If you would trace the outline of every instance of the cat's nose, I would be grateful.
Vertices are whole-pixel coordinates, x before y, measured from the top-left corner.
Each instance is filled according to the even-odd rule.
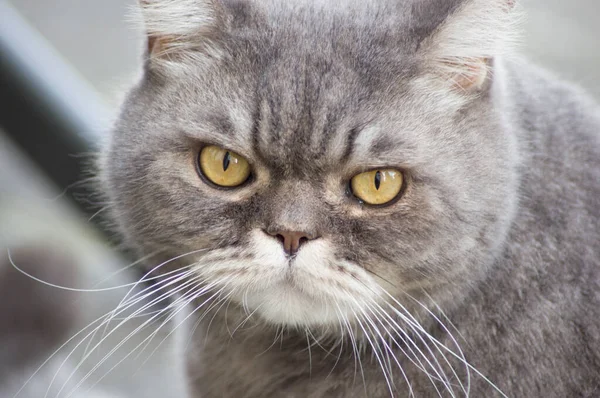
[[[295,255],[298,251],[301,245],[311,240],[316,239],[316,236],[305,232],[293,231],[267,231],[268,234],[277,238],[280,240],[283,246],[284,250],[287,255],[291,256]]]

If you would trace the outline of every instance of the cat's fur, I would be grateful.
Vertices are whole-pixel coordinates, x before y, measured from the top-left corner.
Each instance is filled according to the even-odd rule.
[[[476,396],[547,397],[592,397],[600,395],[600,109],[585,94],[515,56],[510,48],[519,11],[512,0],[371,0],[367,1],[185,0],[143,0],[142,8],[150,38],[144,75],[127,97],[102,161],[102,176],[114,217],[127,243],[144,255],[162,249],[165,259],[184,255],[155,272],[191,265],[195,279],[184,292],[190,297],[203,285],[213,289],[195,300],[200,315],[208,308],[189,356],[188,374],[194,397],[295,397]],[[236,151],[251,161],[255,179],[245,187],[228,191],[215,189],[198,178],[194,162],[202,144],[214,144]],[[351,176],[379,166],[402,169],[408,182],[402,198],[390,207],[373,208],[362,205],[347,192]],[[286,259],[280,242],[262,231],[270,228],[309,232],[321,237],[305,244],[292,262]]]

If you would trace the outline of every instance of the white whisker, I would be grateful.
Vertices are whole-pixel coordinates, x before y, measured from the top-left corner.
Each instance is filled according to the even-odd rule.
[[[143,345],[143,347],[140,353],[140,355],[165,325],[179,313],[187,307],[191,302],[210,290],[198,285],[188,292],[176,302],[175,308],[161,324],[151,335],[147,337],[135,347],[125,356],[120,360],[91,386],[90,389],[103,379],[121,364],[139,348]],[[181,325],[191,316],[205,304],[211,300],[225,289],[225,286],[208,298],[191,313],[189,314],[165,336],[140,366],[141,369],[144,365],[159,348],[175,331]],[[120,345],[124,344],[128,339],[136,333],[135,331],[128,335]],[[112,353],[112,352],[102,359],[98,365],[102,364]],[[91,370],[86,377],[89,376],[95,370]],[[193,291],[197,287],[201,288],[197,291]],[[213,283],[212,287],[218,283]],[[117,346],[114,351],[120,347]],[[67,398],[71,397],[71,393]]]
[[[409,396],[414,396],[414,392],[411,384],[402,366],[395,355],[394,356],[393,350],[388,344],[385,337],[382,334],[371,319],[367,316],[364,316],[367,320],[372,326],[376,333],[379,337],[382,343],[386,349],[387,355],[391,355],[394,361],[402,373],[403,377],[407,384],[409,391]],[[369,309],[373,315],[376,315],[371,309]],[[402,352],[406,355],[406,353],[401,349]],[[375,316],[375,319],[380,319],[376,316]],[[391,363],[390,366],[391,369]]]
[[[338,353],[337,358],[332,368],[328,374],[326,378],[326,379],[330,377],[333,372],[338,364],[341,358],[343,352],[344,346],[344,334],[345,330],[342,324],[342,321],[340,317],[341,315],[337,310],[336,312],[336,316],[337,316],[340,329],[340,333],[339,344],[340,348]],[[335,345],[331,348],[330,352],[332,352],[335,347]]]
[[[371,351],[377,360],[383,373],[385,380],[391,396],[392,398],[394,395],[394,388],[388,374],[385,370],[385,367],[382,360],[379,355],[378,351],[380,352],[378,345],[374,344],[369,334],[363,325],[358,315],[352,310],[354,316],[357,323],[359,327],[362,331],[369,344],[371,347]]]
[[[452,350],[447,347],[442,343],[428,334],[427,335],[429,340],[437,347],[444,351],[448,352],[449,354],[457,359],[474,372],[481,377],[493,388],[504,397],[506,396],[495,384],[473,366],[462,356],[456,353]],[[394,302],[399,303],[394,297],[384,290],[384,291]]]
[[[454,393],[452,389],[452,384],[443,370],[443,368],[429,346],[422,337],[423,334],[428,340],[434,342],[434,347],[442,357],[443,359],[450,368],[463,390],[466,390],[452,366],[439,346],[443,344],[429,334],[406,308],[395,298],[384,289],[380,287],[380,291],[384,293],[397,305],[403,310],[403,313],[385,300],[384,301],[396,315],[400,317],[415,334],[418,339],[422,342],[425,348],[430,354],[432,359],[436,364],[437,366],[430,365],[435,372],[444,380],[443,383],[450,394],[454,397]],[[355,278],[359,282],[375,294],[380,295],[361,281]],[[429,363],[427,356],[423,355],[423,358]],[[442,373],[441,375],[437,372],[436,367]],[[399,327],[398,329],[402,331],[403,329]],[[448,350],[448,347],[443,346]],[[419,348],[415,345],[414,345],[417,349]]]
[[[241,322],[238,325],[230,334],[230,338],[231,336],[232,340],[235,333],[239,328],[244,326],[255,313],[260,309],[263,304],[262,304],[258,306],[257,307],[255,310],[248,314],[246,318]]]
[[[139,281],[132,285],[131,289],[125,295],[122,300],[122,302],[126,300],[133,290],[141,283],[148,280],[153,280],[145,278],[150,275],[157,270],[165,265],[182,258],[190,255],[195,254],[206,251],[206,249],[199,249],[182,254],[174,257],[156,266],[142,276]]]
[[[115,320],[116,315],[125,312],[122,310],[127,310],[137,303],[142,302],[147,298],[176,283],[187,278],[189,276],[193,274],[193,271],[181,271],[190,267],[183,267],[176,275],[170,276],[164,280],[147,287],[133,296],[127,301],[122,300],[113,310],[106,315],[107,319],[103,322],[105,326],[102,334],[101,339],[106,335],[107,329],[110,323]],[[84,351],[84,355],[88,354],[89,347],[99,329],[99,327],[90,339]],[[120,319],[124,321],[137,317],[137,316],[130,316]],[[150,291],[149,294],[145,292]]]
[[[373,300],[374,305],[370,308],[380,314],[375,318],[381,323],[383,319],[386,322],[393,332],[400,333],[398,336],[406,345],[406,349],[408,349],[413,356],[409,355],[404,349],[401,344],[396,341],[393,334],[389,333],[388,336],[409,361],[413,363],[417,369],[421,370],[428,377],[439,396],[442,396],[434,381],[435,380],[445,383],[436,366],[434,366],[425,354],[421,350],[418,346],[387,312],[384,311],[378,303]],[[437,376],[433,376],[426,370],[425,366],[421,361],[417,353],[424,358],[427,363],[432,369]],[[416,353],[412,347],[417,351]]]
[[[136,286],[145,281],[148,281],[160,278],[160,276],[158,277],[146,279],[142,279],[136,282],[110,287],[104,288],[90,289],[74,288],[62,286],[45,281],[38,278],[32,275],[18,267],[11,256],[10,249],[7,249],[8,259],[13,268],[22,274],[35,281],[47,286],[61,290],[84,293],[104,292],[117,290],[128,287],[132,287],[132,291]],[[178,258],[175,258],[168,261],[172,261]],[[168,262],[161,264],[162,266]],[[193,254],[189,253],[185,255]]]
[[[161,312],[143,323],[139,326],[127,336],[99,361],[80,381],[75,387],[73,391],[77,390],[90,375],[94,372],[111,356],[131,338],[139,332],[151,322],[160,316]],[[165,308],[163,312],[165,312],[173,308],[178,306],[180,301],[184,301],[186,296],[189,292],[181,298],[170,304]],[[109,334],[109,335],[113,333],[121,324],[118,324]],[[58,393],[57,398],[63,390],[66,385],[66,382]],[[208,290],[215,285],[209,285],[209,287],[201,287],[205,290]],[[94,347],[93,351],[103,342],[101,341]],[[183,287],[178,287],[177,290],[179,291],[183,289]],[[72,391],[67,398],[73,393]],[[198,285],[191,289],[195,289]],[[74,376],[72,374],[70,377]],[[84,358],[84,360],[88,358]]]
[[[66,384],[89,356],[111,335],[128,321],[131,317],[128,317],[116,326],[103,338],[94,346],[88,354],[84,356],[66,381],[61,389],[57,394],[58,396],[62,391]],[[186,284],[177,287],[155,299],[134,312],[131,316],[135,316],[146,309],[170,297],[174,294],[186,288],[188,284]],[[65,365],[66,361],[70,358],[77,349],[93,332],[91,332],[79,343],[75,346],[71,352],[65,359],[61,365],[61,369]],[[120,314],[137,303],[133,303],[126,307],[118,310]],[[47,398],[50,387],[54,382],[55,378],[53,378],[51,382],[45,398]],[[159,315],[154,315],[148,322]],[[101,327],[106,320],[98,326]],[[110,314],[114,314],[114,309]],[[143,298],[138,299],[143,301]],[[194,283],[191,281],[187,283]]]
[[[312,378],[312,353],[311,348],[309,335],[307,329],[305,329],[306,338],[307,342],[307,346],[309,358],[309,378]]]
[[[426,355],[423,356],[434,370],[440,378],[447,390],[453,397],[455,396],[452,388],[452,384],[444,371],[444,368],[433,351],[430,346],[425,340],[426,339],[433,342],[433,340],[438,341],[433,337],[419,324],[414,325],[416,321],[408,321],[399,310],[392,305],[386,302],[386,303],[394,313],[402,318],[406,323],[409,329],[413,331],[416,338],[422,342],[425,349],[430,354],[431,358],[435,364],[435,366],[431,364]],[[444,361],[450,368],[459,381],[454,369],[442,351],[438,348],[437,344],[434,344],[434,348],[442,357]]]
[[[349,335],[351,341],[354,354],[355,362],[355,370],[354,375],[355,375],[353,383],[355,383],[357,370],[357,363],[360,367],[365,396],[368,396],[367,389],[366,381],[363,368],[359,350],[357,344],[355,336],[348,319],[344,315],[343,320]],[[337,308],[340,314],[343,314],[337,302],[335,302]]]

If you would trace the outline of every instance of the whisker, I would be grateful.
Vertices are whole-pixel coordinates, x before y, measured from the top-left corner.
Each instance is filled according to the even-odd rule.
[[[438,323],[448,335],[451,340],[456,347],[459,353],[460,360],[465,366],[467,377],[467,387],[462,389],[468,397],[469,394],[471,380],[470,373],[470,364],[466,360],[465,356],[460,346],[457,341],[452,334],[441,320],[428,308],[418,300],[407,293],[404,293],[413,300],[429,313]]]
[[[428,292],[423,289],[423,292],[444,318],[448,323],[457,333],[460,337],[465,343],[468,343],[467,340],[457,327],[455,326],[449,318],[444,312],[441,308],[434,300]]]
[[[388,313],[384,311],[378,303],[372,300],[374,305],[370,308],[375,310],[382,317],[375,317],[381,323],[383,318],[394,332],[402,334],[398,336],[406,345],[406,348],[410,351],[414,359],[408,354],[396,340],[393,334],[388,334],[388,336],[400,350],[410,362],[411,362],[420,370],[425,373],[431,382],[439,396],[441,396],[441,394],[434,382],[434,379],[445,384],[445,382],[435,366],[431,363],[427,357],[420,349],[417,344],[413,342],[405,331],[396,322]],[[411,346],[415,346],[414,347],[436,374],[439,377],[434,377],[426,370],[424,365],[419,358]]]
[[[38,278],[30,274],[17,266],[13,259],[9,249],[7,247],[8,259],[13,268],[22,274],[35,281],[47,286],[58,289],[67,291],[84,293],[103,292],[118,290],[126,287],[130,287],[134,288],[141,283],[145,281],[149,281],[160,278],[160,276],[155,278],[146,279],[142,279],[136,282],[112,287],[93,289],[88,289],[74,288],[63,286],[51,283]],[[172,261],[178,258],[175,258],[168,261]],[[166,262],[160,265],[162,266],[168,262]],[[193,254],[189,253],[185,255]]]
[[[392,349],[387,343],[385,338],[379,330],[369,316],[364,316],[367,320],[372,326],[376,332],[385,348],[387,353],[391,354],[392,358],[402,373],[403,377],[407,384],[409,391],[409,396],[414,396],[414,392],[411,384],[402,366],[394,354]],[[370,309],[368,310],[374,315],[377,315]],[[400,350],[406,355],[403,349]],[[375,316],[375,319],[380,319],[376,316]]]
[[[364,370],[362,366],[362,362],[360,357],[360,353],[357,344],[356,339],[348,320],[347,317],[343,316],[343,320],[349,335],[353,348],[354,355],[355,359],[355,366],[354,379],[353,383],[355,384],[357,369],[357,363],[360,367],[361,374],[365,395],[368,396],[365,376],[364,374]],[[343,315],[343,313],[337,301],[335,303],[339,313]]]
[[[414,333],[416,337],[420,340],[427,351],[437,366],[430,365],[433,369],[437,369],[442,373],[436,372],[443,380],[443,384],[451,395],[454,396],[454,392],[451,388],[452,384],[443,370],[444,369],[437,357],[425,340],[424,336],[428,341],[438,341],[432,336],[419,324],[415,324],[416,320],[410,320],[403,315],[399,310],[387,302],[386,303],[394,313],[401,317],[401,318]],[[460,384],[460,381],[454,369],[444,354],[434,342],[434,347],[442,357],[445,362],[449,367],[459,382]],[[424,354],[422,358],[428,358]],[[426,359],[429,364],[432,363]],[[404,312],[405,310],[403,306]]]
[[[436,356],[431,350],[429,346],[423,339],[422,334],[426,336],[430,341],[434,342],[434,347],[440,354],[452,371],[464,391],[464,387],[454,369],[438,345],[443,345],[427,332],[408,310],[386,290],[380,287],[380,291],[386,294],[397,305],[403,310],[405,314],[402,313],[396,308],[387,302],[387,300],[383,300],[392,310],[397,315],[401,318],[422,342],[425,348],[430,354],[438,369],[442,371],[443,369]],[[444,384],[452,396],[455,396],[451,388],[452,385],[444,372],[443,373]],[[380,294],[361,281],[357,278],[353,278],[376,295],[380,296]],[[435,372],[436,367],[432,366]],[[428,362],[427,357],[423,356]],[[414,348],[418,348],[416,344]],[[443,346],[448,350],[448,347]]]
[[[157,318],[160,314],[157,314],[139,326],[127,336],[99,361],[80,381],[75,387],[73,391],[77,390],[90,375],[94,372],[111,356],[131,338],[135,335],[152,321]],[[163,312],[167,311],[178,305],[180,301],[184,300],[184,298],[180,298],[173,303],[166,307]],[[58,397],[63,390],[66,385],[66,382],[56,396]],[[214,286],[208,287],[202,288],[208,290]],[[116,329],[115,327],[109,334],[109,335],[113,333]],[[103,342],[101,341],[96,346],[94,350]],[[72,391],[67,397],[68,398],[72,395]],[[198,285],[191,289],[195,289]],[[189,293],[185,293],[187,294],[182,297],[184,297]],[[178,289],[182,289],[179,286]],[[144,344],[142,342],[140,345]],[[72,374],[70,377],[74,376]]]
[[[280,337],[280,333],[283,340],[283,336],[284,326],[280,325],[277,326],[277,331],[276,331],[274,340],[272,344],[263,351],[254,357],[257,358],[263,355],[271,349],[277,342]]]
[[[62,368],[79,347],[91,336],[93,337],[99,328],[107,322],[110,322],[110,316],[116,311],[114,310],[99,318],[97,321],[104,319],[92,332],[90,332],[74,347],[61,364],[58,369],[51,381],[44,397],[47,397],[52,386],[58,374]],[[65,382],[64,387],[68,383],[70,379],[75,373],[89,355],[91,355],[91,352],[85,356],[75,368],[68,379]],[[131,306],[124,308],[117,313],[121,313],[125,311],[130,307],[137,303],[133,303]],[[123,322],[116,327],[115,330],[120,326],[126,322],[130,318],[126,318]],[[143,311],[151,305],[148,305],[137,311]],[[102,343],[101,340],[94,349]],[[143,298],[139,299],[143,301]],[[135,313],[131,315],[137,315]],[[84,330],[88,328],[86,327]],[[72,339],[68,340],[71,341]]]
[[[177,274],[170,276],[164,280],[147,287],[134,295],[126,301],[121,300],[121,301],[112,311],[107,314],[107,319],[103,322],[105,326],[101,336],[101,340],[106,335],[107,329],[111,322],[115,320],[115,316],[123,312],[131,307],[136,304],[143,301],[150,296],[155,294],[166,288],[183,280],[194,273],[193,271],[182,271],[190,267],[184,267],[180,270],[177,270]],[[90,339],[84,351],[84,355],[88,354],[89,347],[99,329],[99,327]],[[124,321],[138,317],[137,316],[130,316],[122,319]]]
[[[452,350],[447,347],[436,339],[429,335],[429,339],[438,347],[442,350],[446,351],[452,356],[453,356],[464,364],[481,377],[493,388],[504,397],[506,396],[495,384],[468,362],[464,357],[457,354]],[[384,292],[390,296],[393,300],[397,302],[397,300],[392,296],[384,290]]]
[[[160,253],[160,249],[138,259],[114,272],[110,273],[110,274],[93,285],[93,287],[100,285],[105,282],[122,273],[142,263],[152,257]]]
[[[394,388],[392,387],[392,383],[387,372],[385,371],[385,367],[379,355],[378,351],[380,351],[379,347],[373,343],[369,334],[363,325],[360,319],[356,313],[353,309],[351,309],[358,325],[364,334],[364,336],[367,340],[372,349],[371,351],[375,356],[381,368],[391,397],[395,396],[394,395]]]
[[[222,301],[222,304],[217,309],[214,313],[207,327],[206,331],[205,342],[208,339],[210,328],[216,316],[226,301]],[[234,290],[230,293],[233,294]],[[219,302],[221,301],[220,299]]]
[[[199,305],[178,324],[172,330],[158,345],[152,352],[142,365],[145,364],[156,351],[172,334],[179,327],[184,323],[207,303],[211,301],[215,296],[219,296],[227,287],[228,284],[225,284],[218,292],[214,294]],[[217,303],[223,300],[227,300],[233,293],[232,291],[224,297],[217,300]],[[209,312],[215,306],[211,305],[206,309],[204,314],[200,318],[200,322],[205,314]],[[191,299],[190,302],[198,299],[201,295],[197,295]],[[224,280],[219,281],[218,284],[224,281]],[[186,305],[189,305],[189,301]]]
[[[426,291],[424,291],[425,294],[448,323],[458,334],[464,342],[468,342],[467,341],[460,331],[451,321],[442,310],[440,307]],[[469,396],[470,392],[471,380],[471,375],[469,367],[465,365],[465,367],[467,378],[466,396]],[[454,344],[460,352],[460,357],[465,358],[466,357],[462,351],[460,346],[452,334],[449,331],[448,333]],[[439,323],[446,329],[443,323]]]
[[[63,386],[64,387],[68,381],[72,378],[75,373],[87,359],[106,339],[127,322],[130,318],[128,317],[116,326],[102,339],[94,346],[88,354],[84,356],[68,378]],[[182,286],[179,286],[166,293],[164,293],[159,297],[135,311],[132,316],[138,315],[139,313],[163,300],[167,299],[177,292],[187,288],[186,283]],[[68,359],[72,356],[77,348],[94,332],[90,332],[81,342],[76,345],[61,365],[59,369],[63,367]],[[120,309],[119,313],[126,311],[131,306],[135,305],[135,303],[127,307]],[[53,378],[50,384],[51,387],[54,382],[55,378]],[[57,395],[61,393],[63,389],[61,388]],[[101,327],[105,321],[97,327]],[[47,393],[44,397],[47,398]],[[142,298],[138,300],[144,300]],[[111,315],[114,311],[110,313]]]
[[[206,293],[205,289],[198,285],[196,286],[202,288],[198,291],[192,291],[185,294],[182,298],[177,301],[176,309],[171,313],[151,335],[147,337],[135,347],[124,357],[95,382],[90,388],[91,389],[113,371],[139,348],[143,345],[142,352],[164,326],[194,300]],[[207,299],[182,321],[171,330],[155,348],[146,359],[139,367],[141,369],[158,349],[175,331],[181,325],[195,312],[217,295],[221,293],[226,288],[224,287]],[[105,361],[111,353],[109,353],[105,358],[101,360],[99,365]],[[123,344],[129,339],[129,335],[122,343]],[[87,375],[91,375],[94,370],[93,370]],[[135,331],[130,335],[133,336]],[[67,398],[71,397],[71,393]],[[185,301],[181,304],[178,304],[183,301]],[[116,347],[117,350],[120,347]]]
[[[24,389],[43,368],[64,348],[80,335],[84,333],[87,329],[91,327],[96,323],[102,320],[107,314],[101,316],[84,327],[70,338],[53,352],[34,372],[25,382],[22,386],[13,396],[13,398],[17,398]]]
[[[261,305],[257,306],[257,308],[249,314],[247,316],[243,321],[239,323],[237,327],[234,329],[232,333],[230,333],[230,336],[233,340],[233,336],[237,330],[241,327],[243,327],[254,314],[260,309],[263,304],[261,302]]]
[[[307,331],[307,329],[305,329],[305,331],[307,342],[307,346],[309,358],[309,378],[312,378],[312,353],[311,348],[309,335]]]
[[[329,378],[335,369],[341,358],[343,352],[344,344],[344,337],[343,337],[345,330],[342,324],[342,323],[339,312],[335,310],[336,316],[337,316],[340,329],[340,336],[339,342],[340,348],[336,361],[328,374],[325,379]],[[332,352],[335,347],[335,345],[333,346],[330,352]]]
[[[206,251],[208,249],[199,249],[197,250],[191,251],[187,253],[176,256],[156,266],[142,276],[139,281],[134,284],[130,290],[124,297],[121,301],[125,301],[138,284],[151,279],[146,279],[146,277],[165,265],[182,258],[190,255],[195,254]]]
[[[176,272],[175,275],[171,275],[159,282],[145,288],[127,299],[122,299],[120,303],[115,307],[114,312],[126,306],[131,306],[131,303],[136,303],[145,300],[149,296],[165,288],[176,284],[190,276],[195,274],[194,270],[189,270],[194,264],[184,267],[178,270],[164,274],[163,277]],[[107,330],[102,334],[104,335]],[[145,293],[149,291],[151,293]]]

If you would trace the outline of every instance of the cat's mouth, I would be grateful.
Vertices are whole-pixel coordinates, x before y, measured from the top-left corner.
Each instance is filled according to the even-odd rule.
[[[360,310],[360,303],[370,300],[363,297],[372,293],[366,289],[360,291],[355,280],[348,274],[342,272],[323,261],[307,263],[306,258],[300,257],[285,260],[286,269],[260,288],[249,292],[245,298],[245,303],[249,309],[266,321],[273,324],[301,327],[312,326],[325,326],[338,325],[340,319]]]
[[[305,327],[339,325],[339,319],[347,317],[357,311],[364,310],[363,306],[377,298],[375,292],[378,286],[371,276],[359,266],[336,256],[334,245],[323,238],[308,243],[293,256],[286,256],[279,243],[271,239],[264,239],[262,234],[257,233],[252,236],[250,244],[251,250],[242,256],[231,250],[231,256],[225,251],[215,252],[205,258],[199,270],[207,280],[217,284],[231,294],[231,298],[250,313],[255,314],[270,324]]]
[[[297,273],[299,272],[297,268],[294,264],[295,262],[295,258],[291,258],[287,260],[287,270],[286,270],[282,279],[282,283],[289,285],[291,287],[297,287]]]

